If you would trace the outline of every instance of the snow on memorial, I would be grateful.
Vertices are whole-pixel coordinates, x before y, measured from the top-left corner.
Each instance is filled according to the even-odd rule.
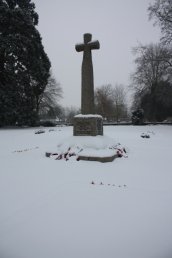
[[[76,44],[75,48],[77,52],[83,51],[82,73],[81,84],[81,114],[74,117],[73,136],[67,139],[58,145],[57,152],[53,153],[49,152],[45,153],[47,157],[55,157],[55,159],[59,160],[63,159],[68,160],[73,157],[74,157],[78,160],[98,161],[103,162],[112,162],[115,158],[125,156],[126,158],[126,150],[112,139],[103,135],[103,119],[101,115],[94,114],[94,86],[92,58],[91,50],[100,48],[99,41],[92,41],[92,35],[87,32],[84,36],[84,43],[80,44]]]

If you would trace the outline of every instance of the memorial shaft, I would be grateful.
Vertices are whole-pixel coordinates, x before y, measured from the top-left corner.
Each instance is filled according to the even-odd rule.
[[[84,34],[84,44],[78,44],[74,47],[77,49],[75,50],[79,52],[83,51],[83,57],[81,75],[81,113],[84,114],[94,114],[94,79],[93,72],[92,55],[91,50],[100,48],[99,42],[97,41],[91,41],[92,35],[87,33],[88,34]]]

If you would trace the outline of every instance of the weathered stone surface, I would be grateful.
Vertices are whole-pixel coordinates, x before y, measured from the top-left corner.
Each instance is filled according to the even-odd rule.
[[[91,114],[93,116],[91,117],[74,117],[74,126],[73,135],[76,136],[90,136],[103,135],[103,121],[101,116],[97,117],[99,116],[94,117],[93,115],[95,111],[94,108],[94,81],[93,72],[92,57],[91,50],[100,48],[100,45],[98,41],[91,41],[93,36],[89,33],[85,33],[87,34],[84,34],[84,43],[80,44],[77,44],[75,47],[76,51],[79,52],[83,51],[83,56],[81,80],[82,80],[81,97],[81,114],[83,115],[87,115]]]
[[[94,114],[94,81],[93,72],[92,57],[91,50],[100,48],[100,45],[98,41],[91,41],[92,37],[93,36],[89,33],[85,33],[87,34],[84,34],[84,43],[82,44],[77,44],[75,47],[76,51],[79,52],[83,51],[82,73],[81,76],[82,83],[81,98],[81,113],[84,114]]]
[[[90,136],[103,135],[103,120],[101,116],[81,116],[79,117],[75,116],[74,119],[73,135],[76,136]]]

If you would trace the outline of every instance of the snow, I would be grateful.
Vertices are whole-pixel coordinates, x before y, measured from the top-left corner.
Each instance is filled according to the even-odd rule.
[[[101,152],[103,156],[106,156],[106,154],[108,151],[112,152],[112,150],[108,149],[112,146],[115,145],[115,140],[107,136],[102,136],[98,135],[96,136],[71,136],[67,138],[62,140],[58,143],[57,150],[59,150],[59,152],[64,152],[68,150],[70,148],[75,149],[73,150],[78,149],[82,154],[86,152],[88,153],[91,152]],[[113,151],[112,156],[114,153]]]
[[[58,143],[57,149],[54,153],[59,154],[56,158],[60,157],[64,158],[65,156],[68,160],[71,156],[75,156],[76,160],[78,156],[91,157],[112,157],[115,155],[120,154],[123,156],[127,156],[123,149],[125,149],[125,147],[123,147],[118,143],[115,142],[113,138],[103,135],[99,135],[95,136],[71,136],[65,139]]]
[[[74,116],[77,118],[99,118],[103,119],[101,115],[95,114],[90,114],[82,115],[84,114],[79,114]]]
[[[52,131],[45,129],[45,133],[35,134],[36,129],[0,129],[0,258],[7,258],[82,258],[139,258],[172,258],[172,179],[171,164],[172,142],[172,126],[159,126],[104,126],[104,138],[94,137],[95,144],[99,150],[109,145],[109,139],[113,139],[114,143],[121,143],[122,146],[126,146],[128,151],[128,158],[119,158],[110,163],[69,160],[56,160],[44,157],[47,150],[55,151],[60,147],[65,145],[64,140],[69,139],[65,146],[76,143],[72,135],[73,127],[56,128]],[[92,140],[81,139],[76,137],[79,143],[89,147]],[[149,134],[151,138],[141,138],[142,133]]]

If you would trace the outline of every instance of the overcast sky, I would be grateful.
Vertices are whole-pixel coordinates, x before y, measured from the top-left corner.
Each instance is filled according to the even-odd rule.
[[[147,9],[150,3],[154,3],[154,0],[48,0],[33,0],[36,6],[36,10],[39,15],[39,22],[38,29],[42,37],[44,48],[50,59],[53,73],[56,79],[62,85],[64,98],[60,103],[64,106],[75,106],[80,107],[81,97],[81,66],[83,54],[75,51],[75,44],[79,42],[83,42],[83,33],[91,33],[93,40],[99,40],[101,49],[92,51],[94,74],[94,88],[110,83],[113,85],[117,84],[122,84],[127,88],[130,82],[130,75],[134,68],[134,57],[131,49],[139,43],[146,44],[153,42],[158,42],[160,37],[160,32],[159,28],[153,26],[153,21],[149,21]]]

